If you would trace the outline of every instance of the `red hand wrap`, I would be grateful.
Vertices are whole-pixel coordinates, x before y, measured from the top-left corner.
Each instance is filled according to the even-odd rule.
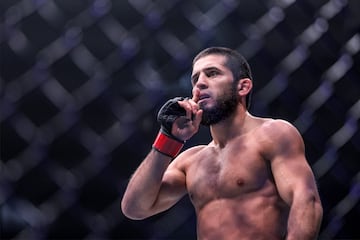
[[[157,136],[153,144],[153,148],[161,153],[162,153],[170,157],[175,158],[180,151],[184,145],[184,143],[174,139],[168,136],[160,131]]]

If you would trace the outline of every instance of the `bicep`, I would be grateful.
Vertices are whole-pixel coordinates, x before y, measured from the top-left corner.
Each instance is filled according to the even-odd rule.
[[[293,201],[294,197],[299,198],[311,196],[317,196],[317,193],[315,179],[312,171],[306,159],[304,144],[302,138],[295,128],[291,126],[284,127],[285,131],[280,134],[277,139],[277,145],[274,149],[273,156],[271,160],[271,165],[273,174],[278,191],[280,195],[286,203],[291,204]]]
[[[305,157],[298,156],[290,159],[281,159],[281,156],[273,162],[272,166],[272,170],[276,185],[279,193],[281,197],[287,204],[291,205],[295,196],[300,197],[304,197],[316,194],[317,191],[314,177],[312,171],[310,167],[307,163]]]
[[[160,212],[165,210],[171,207],[183,197],[186,193],[186,183],[185,176],[184,172],[170,165],[168,170],[164,174],[160,188],[158,196],[155,202],[153,207],[156,212]]]

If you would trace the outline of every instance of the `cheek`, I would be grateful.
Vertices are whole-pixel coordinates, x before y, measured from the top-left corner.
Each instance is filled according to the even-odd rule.
[[[214,95],[217,99],[222,98],[227,98],[235,94],[236,94],[237,90],[236,89],[233,85],[228,85],[226,86],[219,86],[216,88],[215,95]]]

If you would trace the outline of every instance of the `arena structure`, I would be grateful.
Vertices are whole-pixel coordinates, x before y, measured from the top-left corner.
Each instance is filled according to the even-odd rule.
[[[306,147],[306,156],[315,174],[324,208],[324,216],[319,239],[335,239],[360,238],[358,223],[360,208],[360,132],[359,128],[360,108],[360,1],[354,0],[195,0],[123,0],[119,1],[101,0],[76,1],[72,0],[0,0],[0,118],[1,130],[0,193],[0,239],[196,239],[196,227],[194,211],[187,196],[170,210],[142,221],[131,221],[121,213],[120,202],[129,178],[148,152],[159,128],[156,118],[157,112],[163,103],[171,97],[191,95],[191,62],[196,53],[208,46],[225,46],[239,50],[248,60],[252,67],[255,87],[250,111],[255,115],[285,119],[294,124],[303,136]],[[187,143],[185,148],[210,141],[207,128],[201,128],[200,132]]]

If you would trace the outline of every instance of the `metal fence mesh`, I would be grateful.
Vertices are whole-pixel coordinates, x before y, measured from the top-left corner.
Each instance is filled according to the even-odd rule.
[[[360,231],[357,225],[360,211],[360,133],[359,129],[360,107],[360,15],[360,2],[355,0],[296,1],[292,0],[199,0],[195,1],[139,0],[116,1],[104,0],[79,1],[63,0],[1,0],[0,5],[0,89],[1,153],[0,172],[0,227],[2,239],[39,239],[56,238],[113,239],[143,238],[150,239],[195,239],[195,217],[189,200],[185,198],[171,210],[143,221],[131,221],[122,215],[119,204],[129,177],[147,153],[158,130],[155,116],[160,106],[170,97],[190,95],[190,82],[191,60],[196,53],[207,46],[220,45],[238,49],[248,59],[253,71],[255,87],[251,111],[257,115],[286,119],[294,124],[303,135],[307,149],[306,153],[317,179],[324,208],[324,218],[320,235],[320,239],[347,238],[360,238]],[[205,128],[186,146],[208,141],[209,135]]]

